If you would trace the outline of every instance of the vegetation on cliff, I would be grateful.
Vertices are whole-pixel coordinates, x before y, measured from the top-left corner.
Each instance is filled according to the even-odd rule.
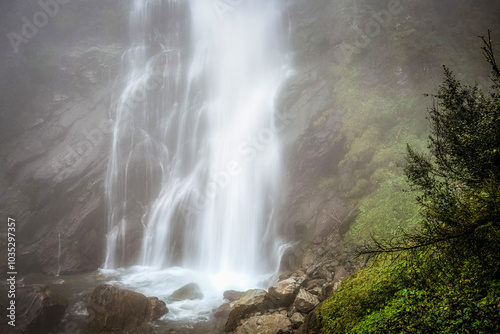
[[[374,240],[359,251],[371,258],[368,266],[348,279],[331,298],[324,303],[317,314],[323,333],[423,333],[483,333],[500,332],[500,177],[500,72],[494,57],[490,34],[484,41],[483,53],[492,67],[491,79],[492,83],[491,92],[485,93],[477,86],[464,86],[448,68],[444,69],[445,79],[434,98],[436,102],[428,114],[431,130],[427,153],[420,153],[408,146],[407,161],[404,174],[411,188],[418,192],[417,202],[421,213],[421,219],[415,226]]]

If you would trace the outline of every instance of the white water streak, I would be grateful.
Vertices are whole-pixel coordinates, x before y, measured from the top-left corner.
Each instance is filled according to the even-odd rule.
[[[287,70],[283,13],[278,0],[248,0],[228,3],[221,11],[220,1],[197,0],[187,1],[154,1],[136,0],[131,15],[131,47],[123,56],[124,85],[119,87],[120,93],[113,111],[115,126],[106,185],[109,227],[105,268],[113,268],[130,264],[127,258],[135,237],[139,232],[143,235],[139,261],[141,265],[163,268],[176,265],[214,273],[238,273],[249,278],[275,271],[278,254],[273,212],[279,193],[281,173],[281,142],[274,128],[274,98]]]

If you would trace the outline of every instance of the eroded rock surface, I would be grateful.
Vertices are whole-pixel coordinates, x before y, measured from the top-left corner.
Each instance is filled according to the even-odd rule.
[[[16,302],[16,333],[30,334],[49,333],[53,327],[57,325],[61,320],[68,305],[67,301],[58,297],[47,285],[33,285],[24,287],[18,288]]]
[[[244,319],[254,312],[258,311],[263,312],[269,309],[273,306],[271,302],[266,298],[267,294],[265,290],[254,289],[246,291],[231,309],[225,328],[225,332],[230,332],[236,329],[240,320]]]
[[[294,302],[294,307],[295,305],[296,309],[303,313],[307,313],[314,309],[320,302],[317,297],[312,294],[308,292],[304,289],[300,289],[298,293]]]
[[[89,314],[89,326],[92,331],[101,331],[118,332],[135,328],[143,325],[151,321],[156,320],[168,312],[168,310],[164,302],[160,301],[155,297],[149,298],[139,293],[132,291],[118,288],[109,284],[104,284],[95,288],[86,298],[87,310]]]
[[[170,301],[195,300],[198,299],[203,299],[204,296],[199,286],[195,283],[190,283],[173,292],[173,293],[169,298]]]
[[[277,313],[278,314],[263,315],[250,318],[242,322],[241,326],[240,326],[233,332],[236,334],[281,334],[290,333],[291,328],[292,324],[286,315],[281,314]]]
[[[268,296],[271,301],[274,304],[278,306],[288,306],[292,304],[299,290],[301,284],[304,278],[289,277],[291,278],[280,281],[270,286],[268,290],[269,291]]]

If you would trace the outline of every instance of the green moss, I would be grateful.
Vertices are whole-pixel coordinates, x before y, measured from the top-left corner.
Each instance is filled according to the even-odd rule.
[[[359,205],[360,213],[350,228],[345,237],[346,242],[355,244],[371,240],[371,236],[384,237],[396,236],[400,232],[401,228],[408,228],[419,222],[419,210],[415,200],[415,194],[406,190],[407,188],[405,179],[402,175],[398,175],[385,169],[379,169],[372,176],[381,182],[377,190],[371,194],[362,198]]]
[[[400,279],[406,273],[419,269],[404,257],[392,258],[383,261],[371,262],[368,267],[349,277],[333,295],[323,303],[318,312],[318,322],[321,328],[321,333],[447,333],[500,333],[500,281],[483,277],[476,269],[466,264],[460,269],[461,275],[444,283],[436,283],[425,289],[419,288]]]
[[[353,275],[343,283],[330,299],[328,299],[323,303],[318,312],[318,321],[322,329],[322,333],[344,333],[348,332],[355,326],[367,315],[372,311],[382,309],[387,301],[391,300],[394,294],[398,289],[394,283],[394,279],[390,274],[389,268],[377,263],[371,263],[367,268],[360,271]]]
[[[392,300],[382,309],[368,315],[353,328],[352,333],[498,333],[500,329],[500,282],[490,282],[479,288],[470,281],[466,282],[462,280],[458,284],[440,285],[434,290],[404,289],[397,292]]]
[[[321,179],[317,187],[320,189],[325,189],[332,188],[335,184],[337,180],[338,179],[334,176],[332,177],[326,177]]]
[[[368,190],[370,187],[370,183],[368,180],[364,179],[358,179],[355,185],[347,195],[347,197],[352,198],[357,198],[368,192]]]

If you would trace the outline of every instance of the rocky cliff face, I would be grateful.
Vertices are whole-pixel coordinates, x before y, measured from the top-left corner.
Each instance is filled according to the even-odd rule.
[[[123,48],[121,35],[106,33],[106,20],[115,20],[118,26],[123,18],[123,7],[111,2],[104,5],[88,0],[79,17],[69,16],[76,10],[81,9],[82,3],[70,3],[59,7],[51,21],[37,29],[38,33],[16,50],[15,45],[7,45],[1,68],[6,75],[2,77],[2,142],[0,154],[3,164],[0,176],[3,191],[0,200],[0,210],[3,216],[15,217],[18,222],[18,261],[21,272],[43,272],[48,274],[71,273],[98,269],[103,260],[104,236],[106,232],[103,182],[106,169],[112,122],[109,113],[112,92]],[[38,3],[12,4],[2,28],[7,29],[23,29],[24,19],[17,21],[16,17],[31,18],[45,11]],[[52,38],[62,23],[72,27],[64,39]],[[75,40],[68,40],[70,34]]]
[[[89,0],[46,8],[37,3],[24,3],[6,2],[2,30],[12,37],[2,41],[6,51],[2,64],[2,101],[6,102],[2,115],[2,142],[0,156],[4,164],[0,176],[0,182],[5,190],[0,199],[0,212],[17,218],[19,239],[18,256],[23,272],[41,272],[53,275],[95,270],[103,263],[106,223],[104,184],[112,127],[110,111],[113,101],[113,86],[118,85],[120,57],[124,51],[128,7],[131,1],[113,1],[101,2]],[[299,133],[304,133],[311,118],[333,108],[332,83],[318,64],[325,61],[321,44],[315,36],[316,17],[329,1],[311,5],[301,1],[289,4],[293,28],[292,43],[296,45],[297,73],[283,88],[279,98],[280,113],[286,115],[287,126],[284,133],[292,153]],[[41,12],[51,19],[38,28],[29,39],[25,35]],[[331,119],[323,132],[318,135],[319,141],[326,140],[335,124]],[[283,232],[292,237],[301,227],[285,225]],[[294,154],[290,161],[294,167],[297,159],[303,160],[303,153]],[[303,180],[302,169],[295,170],[295,175]],[[315,154],[308,151],[309,158],[314,158]]]
[[[302,267],[311,278],[339,281],[358,267],[347,254],[352,244],[362,242],[360,228],[368,231],[363,235],[378,233],[381,225],[385,231],[395,227],[384,221],[397,220],[404,226],[406,220],[411,221],[411,196],[402,198],[401,186],[395,184],[398,179],[404,184],[398,164],[403,163],[407,143],[416,146],[425,141],[427,130],[424,113],[429,101],[422,98],[422,94],[432,92],[432,85],[439,85],[442,71],[441,65],[446,64],[469,82],[488,85],[484,79],[488,72],[477,55],[480,44],[476,39],[477,34],[486,32],[486,28],[497,24],[492,11],[499,10],[498,4],[482,1],[473,5],[464,1],[438,4],[430,1],[379,1],[367,3],[362,1],[289,1],[291,39],[297,73],[287,83],[280,96],[279,108],[291,114],[290,132],[299,137],[292,137],[287,148],[287,198],[282,214],[282,232],[291,242],[282,259],[281,270],[286,273]],[[482,20],[471,17],[472,12]],[[347,232],[350,245],[345,242]],[[364,219],[362,226],[359,222],[359,217]],[[379,189],[390,189],[384,193]]]
[[[291,40],[295,54],[297,73],[288,83],[281,97],[280,107],[294,114],[297,125],[293,132],[298,136],[289,143],[287,153],[287,172],[288,195],[282,216],[281,232],[291,241],[291,246],[285,251],[281,264],[281,270],[285,273],[290,272],[300,267],[305,269],[310,277],[332,280],[339,263],[338,259],[342,253],[340,246],[341,231],[347,229],[354,216],[354,205],[344,198],[341,192],[332,191],[332,186],[324,180],[335,176],[340,179],[350,177],[349,173],[339,169],[338,164],[346,153],[345,139],[341,132],[342,118],[346,113],[345,108],[337,101],[335,92],[336,76],[329,68],[332,61],[332,50],[344,40],[341,31],[346,28],[346,18],[339,19],[344,12],[357,13],[357,5],[324,0],[315,2],[295,1],[290,7],[292,33]]]
[[[445,33],[449,22],[471,10],[470,5],[462,1],[451,13],[433,2],[383,1],[367,4],[361,1],[289,0],[288,8],[295,73],[282,87],[276,102],[285,126],[282,134],[286,142],[286,185],[280,228],[283,236],[290,244],[281,261],[282,272],[290,273],[301,266],[310,277],[329,280],[346,276],[341,239],[359,212],[359,204],[365,194],[371,193],[383,182],[377,175],[394,169],[396,160],[375,154],[381,147],[403,145],[406,139],[425,135],[425,130],[407,130],[414,120],[408,116],[415,104],[405,105],[396,122],[389,105],[379,101],[390,101],[397,105],[420,90],[419,84],[430,77],[436,79],[440,64],[452,58],[442,56],[459,48],[461,35],[474,36],[481,31],[477,23],[467,21],[468,31],[461,26],[449,34]],[[11,215],[19,221],[19,263],[24,265],[24,271],[38,271],[51,274],[96,270],[103,262],[106,225],[104,197],[104,183],[112,122],[109,111],[113,102],[113,85],[119,81],[119,63],[126,39],[129,1],[107,1],[88,0],[59,4],[53,17],[38,2],[3,1],[1,28],[5,36],[12,32],[25,39],[17,44],[14,37],[2,39],[1,88],[2,111],[0,157],[4,163],[0,173],[0,183],[4,191],[0,197],[0,211],[3,216]],[[32,24],[41,11],[46,13],[47,21],[29,38],[23,35],[27,19]],[[473,10],[484,11],[488,4],[482,1]],[[406,122],[402,129],[395,126],[401,119]],[[451,44],[447,49],[441,46],[445,41]],[[424,37],[434,34],[428,43]]]
[[[392,181],[400,177],[396,163],[402,162],[406,142],[416,146],[427,136],[424,114],[427,101],[415,96],[432,91],[432,84],[440,82],[440,66],[447,63],[463,78],[483,84],[487,69],[477,55],[476,35],[484,32],[484,28],[498,26],[497,14],[500,5],[481,0],[472,4],[465,0],[452,2],[408,1],[288,0],[288,15],[295,73],[284,84],[276,101],[284,126],[286,178],[280,221],[281,234],[288,245],[281,260],[282,281],[261,295],[265,309],[256,308],[245,315],[233,312],[231,329],[244,334],[267,328],[279,332],[285,329],[299,333],[311,332],[315,325],[315,306],[329,296],[357,265],[347,255],[346,236],[361,216],[372,225],[388,216],[369,216],[368,212],[383,206],[401,216],[401,209],[387,204],[386,193],[376,195],[384,187],[397,198],[400,190]],[[14,217],[18,222],[18,261],[21,273],[38,272],[53,275],[92,271],[100,267],[104,260],[107,225],[104,188],[111,136],[114,85],[120,85],[119,65],[127,37],[128,7],[132,1],[114,0],[72,1],[60,6],[52,18],[38,3],[9,0],[0,3],[0,29],[6,37],[12,32],[25,39],[17,45],[15,37],[1,39],[0,88],[0,157],[2,164],[0,171],[0,215]],[[39,12],[44,12],[49,20],[26,38],[22,32]],[[299,276],[305,278],[298,284],[292,284],[286,305],[281,305],[279,287]],[[0,256],[5,257],[5,226],[0,231]],[[140,244],[131,242],[127,252],[134,255]],[[220,313],[229,316],[231,309],[227,303]]]

